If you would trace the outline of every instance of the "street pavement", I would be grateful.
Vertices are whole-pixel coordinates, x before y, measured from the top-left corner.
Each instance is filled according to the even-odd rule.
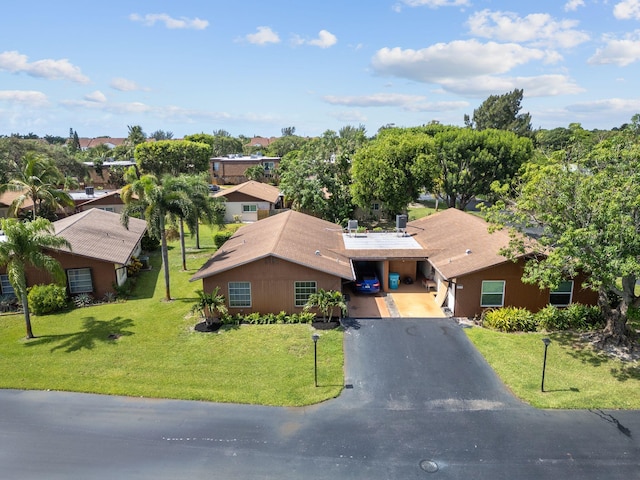
[[[466,338],[461,327],[451,319],[351,319],[345,334],[346,385],[341,397],[312,407],[284,408],[101,396],[58,392],[0,390],[0,476],[11,479],[469,479],[640,479],[640,411],[554,411],[533,409],[513,397]]]

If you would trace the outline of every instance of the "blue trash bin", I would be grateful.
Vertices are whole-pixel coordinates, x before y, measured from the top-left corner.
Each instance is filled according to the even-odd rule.
[[[399,288],[400,280],[400,275],[397,273],[390,273],[389,276],[389,285],[390,289],[396,290]]]

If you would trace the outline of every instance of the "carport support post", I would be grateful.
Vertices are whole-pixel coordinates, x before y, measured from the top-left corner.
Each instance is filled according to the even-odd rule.
[[[541,392],[544,392],[545,368],[546,369],[547,350],[549,345],[551,344],[551,340],[550,339],[545,337],[545,338],[541,339],[544,344],[544,355],[543,364],[542,375],[541,388]]]
[[[317,342],[319,338],[319,336],[316,332],[312,335],[312,339],[314,343],[314,379],[315,387],[318,387],[317,372]]]

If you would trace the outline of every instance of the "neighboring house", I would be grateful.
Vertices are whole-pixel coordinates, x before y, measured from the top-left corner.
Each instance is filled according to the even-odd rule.
[[[80,212],[95,208],[111,212],[120,214],[125,206],[120,196],[120,190],[105,191],[99,190],[90,190],[91,187],[85,187],[85,196],[80,196],[74,197],[74,202],[76,202],[76,211]]]
[[[241,228],[219,249],[191,279],[191,281],[202,280],[204,292],[211,292],[216,286],[220,286],[220,293],[225,296],[231,314],[252,312],[275,313],[282,311],[289,313],[301,313],[309,295],[320,289],[329,290],[342,290],[343,282],[355,280],[350,259],[344,256],[340,234],[340,226],[323,220],[290,210]]]
[[[249,181],[230,188],[221,189],[212,196],[225,199],[225,222],[235,222],[237,217],[242,222],[254,222],[260,219],[268,216],[270,211],[282,208],[283,196],[278,188],[270,185],[254,181]]]
[[[238,230],[191,279],[203,281],[203,291],[210,292],[218,285],[227,299],[232,313],[258,311],[263,313],[285,311],[291,314],[300,310],[308,295],[320,289],[342,290],[344,285],[355,279],[356,267],[376,271],[384,291],[391,291],[390,278],[410,279],[425,286],[424,302],[435,302],[455,316],[474,317],[488,308],[507,306],[526,307],[535,312],[549,304],[565,306],[571,303],[596,304],[598,294],[583,287],[584,278],[566,279],[555,292],[525,284],[521,281],[526,255],[514,262],[500,255],[500,250],[508,244],[510,237],[507,231],[489,233],[487,223],[479,217],[454,209],[449,209],[410,223],[396,232],[359,234],[352,230],[346,232],[339,226],[298,212],[290,211],[262,220]]]
[[[268,138],[264,137],[254,137],[246,144],[251,148],[265,148],[271,143],[276,140],[276,137],[272,137]]]
[[[118,185],[115,185],[111,180],[111,171],[117,168],[126,169],[137,164],[135,161],[119,160],[108,160],[103,162],[102,167],[99,174],[96,169],[93,162],[83,162],[84,165],[87,166],[89,178],[88,183],[89,184],[95,187],[107,188],[109,189],[118,188]]]
[[[112,149],[123,144],[126,140],[126,138],[112,138],[108,137],[90,138],[84,138],[79,138],[80,148],[83,151],[102,145],[106,145],[110,149]]]
[[[238,154],[228,154],[230,155],[210,158],[211,164],[210,174],[216,184],[231,184],[235,185],[248,181],[247,177],[244,175],[246,170],[250,167],[260,165],[264,167],[266,178],[271,178],[275,169],[279,166],[280,157],[267,157],[260,155],[251,155],[247,156]]]
[[[127,278],[126,264],[130,263],[132,257],[140,255],[142,238],[146,230],[146,221],[130,217],[128,229],[122,225],[118,214],[96,209],[91,209],[84,212],[53,222],[55,234],[68,240],[72,249],[64,248],[48,250],[48,254],[60,262],[66,274],[68,291],[71,296],[83,293],[89,293],[95,298],[102,298],[108,292],[114,292],[114,285],[123,285]],[[50,283],[51,279],[48,273],[32,268],[27,268],[27,282],[28,286]],[[0,272],[0,288],[3,294],[14,293],[3,268]]]
[[[0,196],[0,217],[6,218],[9,217],[9,212],[11,205],[16,198],[22,194],[22,191],[13,191],[9,190],[4,192]],[[32,211],[33,207],[33,201],[29,198],[25,200],[25,201],[19,211]]]

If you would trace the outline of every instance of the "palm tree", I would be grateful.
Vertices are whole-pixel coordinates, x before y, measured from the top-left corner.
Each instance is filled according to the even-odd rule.
[[[24,157],[24,162],[21,166],[15,163],[11,180],[0,187],[0,193],[8,190],[22,192],[13,201],[9,210],[10,216],[16,216],[28,198],[33,202],[33,219],[48,208],[54,211],[59,208],[75,206],[73,200],[68,193],[58,187],[64,183],[64,177],[52,160],[29,151]]]
[[[69,242],[65,239],[55,235],[51,222],[43,218],[37,218],[30,222],[25,222],[12,218],[2,219],[0,226],[4,235],[4,241],[0,241],[0,265],[5,266],[9,281],[13,288],[16,295],[21,301],[25,318],[27,338],[34,338],[31,325],[30,314],[27,297],[27,290],[25,270],[30,265],[49,272],[56,282],[64,284],[65,273],[58,261],[45,253],[42,249],[64,247],[71,248]]]
[[[159,183],[156,177],[152,175],[143,175],[142,177],[133,179],[132,183],[125,185],[121,191],[121,197],[125,205],[121,214],[122,224],[127,227],[130,216],[137,216],[146,219],[149,234],[161,242],[161,251],[165,281],[165,301],[171,301],[170,289],[168,253],[165,225],[167,215],[183,218],[193,218],[193,204],[187,192],[183,187],[183,182],[171,176],[163,178],[163,184]]]
[[[208,225],[224,226],[224,216],[225,212],[224,201],[220,198],[216,198],[209,196],[209,192],[206,174],[186,176],[191,199],[194,204],[197,221],[195,223],[196,249],[200,249],[199,220]]]
[[[326,291],[320,288],[317,292],[310,294],[304,307],[304,311],[308,311],[312,308],[317,307],[323,315],[326,322],[331,322],[334,309],[339,308],[342,315],[346,314],[347,306],[342,293],[338,291]]]
[[[216,287],[209,295],[202,290],[197,290],[198,300],[192,307],[192,312],[197,312],[205,318],[205,323],[209,326],[212,324],[223,315],[227,313],[227,309],[224,296],[219,293],[219,287]]]

